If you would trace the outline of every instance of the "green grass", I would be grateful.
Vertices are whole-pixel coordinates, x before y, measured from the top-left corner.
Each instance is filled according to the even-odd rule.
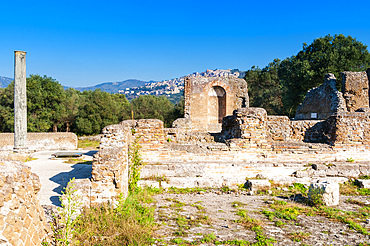
[[[154,208],[150,207],[146,204],[153,201],[151,197],[153,191],[145,189],[145,190],[138,189],[138,191],[130,195],[125,199],[120,200],[116,209],[109,205],[103,205],[96,207],[84,209],[81,215],[76,221],[75,234],[72,241],[72,245],[78,244],[78,242],[83,242],[83,245],[142,245],[151,244],[153,241],[152,234],[155,227],[154,216]]]
[[[170,187],[167,192],[169,193],[180,194],[194,193],[201,192],[201,191],[204,192],[206,191],[206,189],[200,188],[184,188]]]
[[[78,148],[87,149],[98,149],[100,144],[100,141],[93,141],[86,139],[82,140],[78,140]]]

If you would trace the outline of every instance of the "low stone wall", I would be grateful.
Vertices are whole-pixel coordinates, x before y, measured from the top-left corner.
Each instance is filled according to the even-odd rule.
[[[41,187],[40,181],[38,176],[30,171],[30,168],[19,162],[0,160],[0,239],[1,245],[18,245],[16,246],[40,245],[43,240],[48,241],[48,235],[51,231],[49,225],[47,225],[43,209],[39,203],[37,195]]]
[[[78,139],[76,134],[69,132],[50,132],[46,133],[27,133],[27,146],[29,150],[39,151],[40,150],[73,150],[77,149],[77,143]],[[12,150],[14,147],[14,133],[0,133],[0,150]]]
[[[328,143],[329,139],[328,132],[330,127],[327,123],[326,121],[320,120],[299,120],[295,121],[290,121],[291,133],[290,140],[300,142],[323,143]]]
[[[330,126],[326,121],[322,120],[295,120],[291,121],[287,116],[268,116],[266,124],[267,128],[267,139],[270,141],[291,141],[300,142],[323,143],[329,143],[329,130]]]
[[[350,113],[339,113],[331,116],[328,120],[331,126],[330,133],[330,143],[338,147],[341,146],[354,146],[363,145],[370,146],[370,113],[362,112],[354,112]]]
[[[270,141],[289,141],[291,138],[291,132],[290,119],[286,116],[267,116],[266,126],[267,130],[267,139]]]

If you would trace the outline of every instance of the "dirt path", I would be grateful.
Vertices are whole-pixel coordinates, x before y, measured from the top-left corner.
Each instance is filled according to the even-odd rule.
[[[156,202],[155,219],[161,225],[156,231],[158,240],[157,245],[195,244],[210,245],[218,244],[247,245],[247,241],[251,243],[266,243],[270,242],[274,245],[360,245],[360,243],[370,242],[368,235],[364,235],[350,228],[350,224],[333,219],[329,219],[328,216],[322,215],[311,207],[298,202],[291,201],[286,197],[276,197],[267,195],[249,196],[242,192],[222,192],[217,189],[204,192],[178,194],[164,193],[155,196]],[[342,196],[340,205],[334,208],[342,211],[335,210],[333,216],[343,213],[347,216],[345,211],[359,212],[365,209],[370,197],[350,197]],[[357,215],[361,217],[357,223],[368,230],[369,226],[362,215]],[[275,210],[282,212],[271,215]],[[358,202],[348,202],[349,198]]]

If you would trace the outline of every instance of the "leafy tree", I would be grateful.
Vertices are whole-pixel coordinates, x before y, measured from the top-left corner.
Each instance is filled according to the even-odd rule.
[[[283,114],[283,106],[281,98],[281,91],[278,74],[278,70],[280,65],[280,59],[275,59],[272,63],[268,64],[269,65],[262,69],[253,66],[250,70],[246,71],[245,80],[247,81],[250,104],[251,107],[261,107],[266,109],[267,113],[271,115]]]
[[[0,131],[3,132],[13,132],[14,130],[14,81],[5,88],[0,90]]]
[[[171,127],[174,120],[178,119],[179,118],[183,118],[184,116],[184,97],[182,97],[178,103],[174,105],[169,114],[168,119],[168,126]]]
[[[66,95],[62,86],[55,80],[50,77],[37,75],[31,75],[27,80],[27,103],[28,131],[33,132],[45,132],[53,130],[55,133],[63,124],[63,120],[66,116],[65,104],[66,102]]]
[[[316,87],[323,83],[324,75],[328,73],[333,73],[338,80],[338,87],[341,87],[341,81],[340,72],[345,71],[365,71],[370,64],[370,55],[365,45],[350,36],[346,37],[342,34],[333,36],[329,35],[315,39],[310,45],[303,43],[303,49],[295,56],[289,57],[281,62],[278,72],[279,77],[282,88],[284,109],[286,114],[293,116],[298,105],[302,102],[304,97],[309,89]]]
[[[113,124],[117,124],[124,119],[128,119],[127,110],[129,104],[127,100],[124,95],[120,94],[112,94],[105,92],[103,92],[99,89],[93,91],[84,91],[81,95],[82,101],[78,109],[78,113],[75,120],[74,127],[74,131],[79,134],[87,135],[96,134],[100,133],[102,129],[106,126]]]
[[[134,119],[158,119],[164,121],[164,126],[169,127],[171,123],[171,112],[174,105],[164,96],[157,97],[153,95],[146,95],[144,96],[140,96],[136,98],[131,101],[131,109],[134,114]]]

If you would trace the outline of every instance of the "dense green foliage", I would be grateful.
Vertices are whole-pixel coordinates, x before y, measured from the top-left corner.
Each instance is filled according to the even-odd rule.
[[[253,67],[246,72],[245,78],[248,83],[249,96],[250,102],[250,107],[261,107],[265,109],[270,115],[283,114],[283,106],[281,98],[281,87],[279,83],[278,71],[280,64],[280,59],[276,59],[263,69],[257,67]]]
[[[303,48],[297,55],[287,58],[280,62],[276,59],[262,70],[254,67],[250,70],[246,72],[246,79],[249,87],[250,105],[266,108],[269,114],[285,114],[293,117],[297,107],[303,100],[308,90],[322,84],[324,79],[324,75],[328,73],[333,73],[336,77],[338,81],[338,88],[341,88],[341,79],[340,72],[347,71],[365,71],[370,64],[370,54],[366,48],[368,47],[350,36],[346,37],[342,35],[326,36],[315,39],[310,45],[303,43]]]
[[[87,135],[98,134],[106,126],[112,124],[116,124],[123,120],[131,119],[133,114],[134,119],[149,118],[155,118],[164,121],[166,126],[170,126],[175,119],[183,116],[183,101],[176,105],[172,104],[166,97],[145,96],[141,96],[130,103],[123,94],[112,94],[99,90],[81,92],[71,88],[64,90],[62,86],[55,80],[47,76],[31,75],[27,80],[27,98],[28,132],[72,131],[80,135]],[[0,90],[0,132],[12,132],[14,127],[14,83]]]

